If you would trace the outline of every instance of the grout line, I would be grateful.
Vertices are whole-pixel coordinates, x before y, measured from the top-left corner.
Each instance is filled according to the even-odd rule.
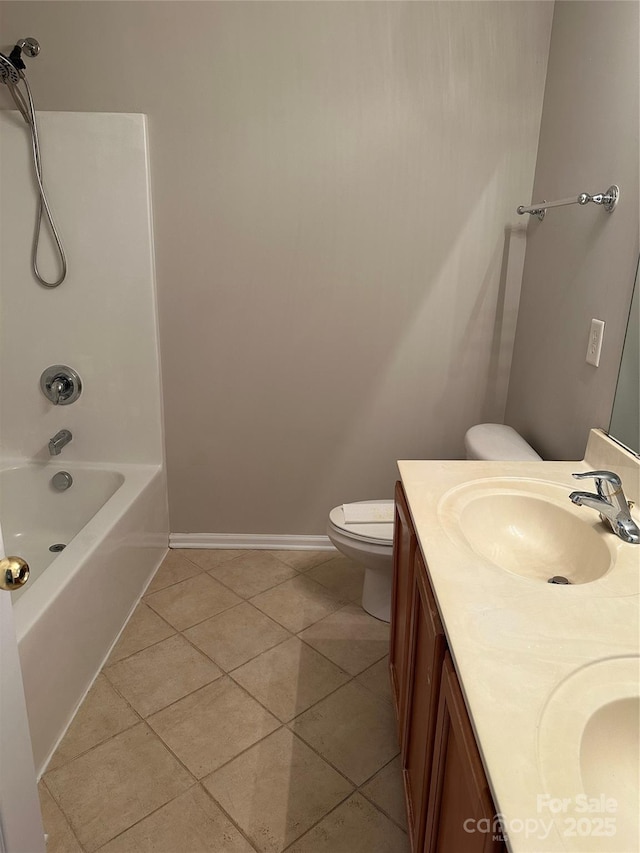
[[[199,786],[209,798],[221,811],[249,844],[256,853],[260,853],[259,848],[256,847],[251,839],[246,832],[224,808],[219,802],[204,785],[200,779]]]
[[[242,666],[254,660],[262,654],[275,648],[279,645],[295,636],[295,635],[279,624],[271,620],[279,628],[286,631],[289,635],[289,636],[277,641],[271,646],[264,648],[248,659],[228,670],[223,667],[214,657],[195,644],[189,637],[185,636],[185,632],[198,625],[196,625],[186,629],[182,632],[179,632],[184,638],[188,642],[201,654],[205,655],[210,660],[221,669],[223,673],[228,675]],[[256,608],[254,608],[261,616],[267,616],[264,614]],[[226,613],[230,611],[222,611],[222,613]],[[249,602],[241,602],[245,603],[249,604]],[[213,619],[217,617],[209,617]],[[199,625],[204,623],[196,623]]]
[[[310,832],[320,823],[356,793],[355,789],[347,794],[337,803],[295,839],[279,852],[284,853],[289,850]]]
[[[356,679],[366,671],[380,662],[385,657],[389,655],[389,649],[379,658],[359,672],[355,674],[350,673],[343,667],[314,646],[305,638],[299,635],[308,629],[304,628],[302,631],[295,635],[298,639],[326,660],[336,666],[342,671],[348,675],[350,679]],[[363,687],[365,685],[359,685]]]
[[[146,720],[142,721],[151,733],[180,765],[197,784],[200,780],[196,776],[179,757],[165,742],[161,737],[150,725]]]
[[[162,563],[158,568],[154,576],[149,583],[140,600],[144,601],[157,593],[178,585],[183,582],[197,576],[197,574],[204,572],[204,569],[196,564],[191,560],[187,560],[191,565],[198,569],[198,572],[187,578],[182,578],[179,580],[171,581],[164,586],[151,590],[149,588],[151,584],[162,567]]]
[[[348,680],[342,683],[308,707],[295,714],[295,716],[286,721],[281,720],[274,711],[269,709],[260,699],[255,696],[245,687],[230,674],[229,675],[237,686],[243,689],[253,700],[257,702],[283,726],[287,726],[304,713],[311,710],[322,701],[332,695],[351,681],[353,677],[346,673]]]
[[[289,844],[281,853],[285,853],[309,833],[330,815],[344,804],[349,799],[357,793],[357,788],[355,788],[339,802],[321,817],[300,836]],[[374,851],[370,852],[374,853]]]
[[[65,767],[77,759],[86,755],[94,749],[107,743],[125,732],[129,731],[145,720],[111,681],[105,672],[103,666],[95,681],[103,674],[109,686],[116,694],[138,718],[136,721],[102,740],[97,742],[60,764],[50,769],[47,767],[41,778],[44,780],[47,775]],[[84,705],[91,689],[82,704],[78,710]],[[51,758],[55,758],[55,753]]]
[[[217,806],[233,825],[256,853],[260,853],[243,830],[212,796],[203,785],[200,780],[195,780],[195,783],[173,798],[152,811],[111,838],[103,845],[94,852],[97,853],[105,847],[148,818],[155,814],[181,797],[196,788],[201,789],[206,796]]]
[[[52,791],[47,784],[43,776],[40,781],[44,786],[47,791],[58,808],[73,837],[77,842],[81,850],[84,851],[85,849],[81,843],[69,818]],[[44,826],[45,834],[48,829]]]
[[[398,758],[400,753],[399,753],[391,759],[367,780],[357,787],[357,791],[371,803],[376,808],[384,814],[400,829],[408,835],[408,830],[406,826],[401,825],[397,820],[380,805],[368,794],[362,789],[367,785],[379,774],[383,772],[387,768]]]
[[[165,807],[197,786],[198,785],[197,780],[194,784],[187,788],[179,794],[156,808],[116,834],[116,835],[109,839],[93,853],[97,853],[118,838],[119,838],[133,828],[141,823],[145,820],[158,812]]]
[[[173,633],[167,637],[163,637],[162,639],[150,642],[149,644],[111,663],[105,662],[100,672],[106,675],[106,670],[111,669],[119,664],[129,660],[137,655],[174,637],[180,633],[174,628],[172,628]]]
[[[285,580],[277,582],[263,590],[251,596],[245,597],[241,596],[238,592],[226,583],[210,573],[215,567],[211,569],[204,569],[188,557],[186,559],[200,570],[199,574],[203,573],[207,574],[213,580],[220,584],[247,603],[253,603],[253,599],[282,585],[288,582],[304,576],[316,566],[313,566],[303,572],[300,572],[287,564],[275,556],[274,559],[278,560],[287,568],[297,572],[292,578],[286,578]],[[340,606],[335,610],[339,610],[353,603],[356,599],[350,600],[342,596],[338,595],[318,581],[313,578],[308,578],[309,581],[316,584],[322,588],[324,592],[332,597]],[[217,613],[191,625],[183,629],[176,629],[168,620],[155,610],[147,597],[143,595],[142,601],[148,606],[161,618],[175,630],[182,632],[182,631],[200,624],[210,618],[217,615]],[[186,578],[175,583],[149,593],[148,595],[152,596],[156,593],[161,592],[173,586],[177,586],[192,579],[193,578]],[[268,614],[255,604],[252,605],[261,611],[260,612],[267,616],[293,634],[290,629]],[[244,555],[237,555],[237,556],[221,562],[220,565],[239,559]],[[218,612],[222,613],[237,606],[242,602],[239,602]],[[304,627],[305,629],[330,614],[326,614],[317,620]],[[248,549],[246,553],[255,553]],[[191,577],[198,577],[195,575]],[[316,565],[322,565],[322,563]]]
[[[203,619],[192,624],[188,625],[183,628],[178,628],[170,623],[168,619],[158,612],[154,607],[150,600],[146,600],[145,603],[148,606],[158,615],[171,625],[177,633],[181,633],[184,631],[194,627],[220,614],[232,609],[242,603],[242,598],[241,600],[222,608],[216,612],[208,615]],[[187,580],[180,583],[183,583],[191,579],[185,579]],[[233,592],[229,588],[228,591]],[[205,571],[203,574],[207,574]],[[212,578],[210,579],[214,580],[216,579]]]

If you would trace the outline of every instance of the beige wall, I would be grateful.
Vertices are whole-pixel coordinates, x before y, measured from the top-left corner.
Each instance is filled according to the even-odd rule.
[[[522,238],[509,229],[521,225],[514,208],[531,196],[552,10],[548,2],[419,3],[59,2],[2,3],[2,49],[30,34],[42,41],[42,55],[29,63],[29,78],[40,109],[144,112],[149,118],[171,520],[173,532],[323,533],[327,510],[339,502],[392,495],[397,458],[458,456],[465,429],[479,419],[503,417],[504,378]],[[505,228],[513,252],[505,254]]]
[[[529,228],[519,316],[506,415],[507,422],[520,431],[546,459],[581,459],[590,427],[608,428],[638,256],[639,213],[638,2],[556,2],[555,7],[533,200],[556,200],[583,192],[602,192],[615,182],[622,190],[618,206],[610,215],[594,205],[566,207],[550,211],[542,223],[532,218]],[[591,318],[606,321],[600,366],[596,369],[585,361]]]

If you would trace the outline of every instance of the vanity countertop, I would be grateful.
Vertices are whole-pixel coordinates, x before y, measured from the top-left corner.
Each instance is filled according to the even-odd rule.
[[[591,811],[585,811],[584,793],[573,789],[562,807],[547,798],[560,795],[554,788],[554,763],[567,761],[562,726],[558,727],[557,743],[544,727],[550,702],[562,708],[564,692],[570,696],[574,679],[606,659],[617,659],[636,668],[639,643],[640,546],[627,544],[606,529],[592,509],[574,506],[567,497],[575,488],[593,490],[593,481],[580,483],[571,477],[572,472],[606,469],[619,473],[628,499],[635,501],[634,520],[639,523],[640,462],[597,429],[593,430],[582,462],[399,461],[398,465],[413,521],[426,563],[498,812],[503,815],[512,853],[555,853],[562,850],[631,853],[623,831],[609,838],[616,816],[615,805],[588,800]],[[484,481],[488,489],[497,481],[517,489],[519,484],[540,485],[571,513],[576,513],[602,537],[617,562],[601,578],[568,586],[551,584],[503,570],[451,537],[451,506],[470,482]]]

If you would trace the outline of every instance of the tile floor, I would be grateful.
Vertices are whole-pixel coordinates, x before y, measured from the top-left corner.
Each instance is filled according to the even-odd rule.
[[[388,626],[365,613],[358,604],[362,585],[362,569],[334,552],[170,550],[60,745],[39,785],[49,853],[279,853],[408,853],[395,724],[388,679]]]

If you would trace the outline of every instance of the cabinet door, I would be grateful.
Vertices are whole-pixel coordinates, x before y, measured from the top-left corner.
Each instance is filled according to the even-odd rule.
[[[478,829],[478,821],[487,821],[491,827],[495,810],[458,679],[450,656],[447,651],[443,665],[435,737],[431,782],[428,804],[424,853],[504,853],[506,847],[498,828],[495,833],[483,831],[483,823]]]
[[[399,728],[400,744],[404,734],[405,700],[409,634],[408,632],[413,581],[414,559],[417,541],[402,484],[397,481],[395,491],[394,562],[391,614],[390,653],[390,675]]]
[[[416,551],[410,626],[410,635],[407,674],[406,716],[402,749],[402,761],[411,849],[417,852],[423,850],[426,816],[426,810],[431,773],[440,681],[446,646],[444,631],[427,575],[425,563],[419,547]]]

